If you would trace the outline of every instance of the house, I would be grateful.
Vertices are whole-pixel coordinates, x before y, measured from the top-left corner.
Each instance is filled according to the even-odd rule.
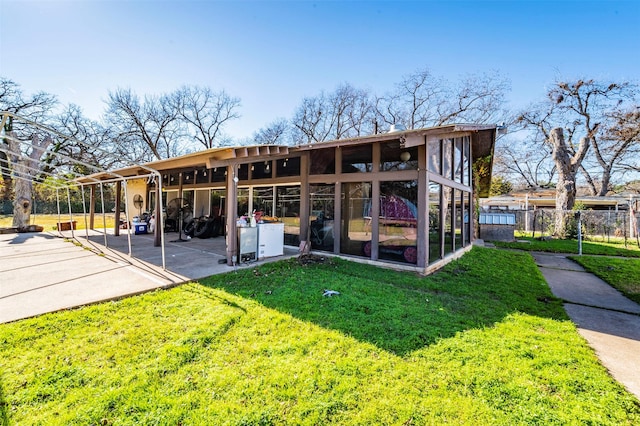
[[[480,196],[487,196],[491,177],[491,165],[496,133],[496,125],[451,124],[432,128],[394,131],[361,137],[294,146],[265,145],[216,148],[77,179],[81,185],[94,185],[98,182],[116,181],[118,192],[124,185],[127,212],[151,211],[166,221],[177,219],[176,210],[184,214],[178,221],[181,225],[185,215],[217,218],[224,229],[220,232],[226,239],[226,254],[228,265],[238,260],[239,224],[249,223],[255,212],[258,222],[274,221],[282,223],[282,240],[285,245],[376,263],[382,263],[426,274],[470,249],[474,233],[474,189]],[[160,244],[164,227],[156,227],[156,245]],[[472,164],[483,162],[474,177]]]

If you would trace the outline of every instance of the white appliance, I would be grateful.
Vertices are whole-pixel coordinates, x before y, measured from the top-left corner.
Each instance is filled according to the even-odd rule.
[[[263,223],[257,225],[258,231],[258,258],[263,259],[261,258],[283,255],[284,237],[284,223],[280,222],[276,223]]]
[[[238,227],[238,252],[237,263],[248,262],[252,260],[256,260],[257,256],[256,251],[257,249],[258,233],[256,228],[246,227]]]

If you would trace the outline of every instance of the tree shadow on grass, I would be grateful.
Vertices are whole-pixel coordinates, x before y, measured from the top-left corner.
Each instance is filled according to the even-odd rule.
[[[489,327],[516,311],[556,319],[567,319],[560,301],[553,296],[530,256],[520,253],[483,249],[474,249],[459,260],[451,263],[442,270],[428,277],[335,259],[326,259],[322,262],[302,265],[295,259],[262,265],[232,273],[214,276],[200,281],[205,286],[219,288],[231,293],[258,301],[265,306],[326,328],[340,331],[359,340],[369,342],[385,350],[402,356],[467,329]],[[333,296],[323,296],[325,290],[335,290],[341,294]]]

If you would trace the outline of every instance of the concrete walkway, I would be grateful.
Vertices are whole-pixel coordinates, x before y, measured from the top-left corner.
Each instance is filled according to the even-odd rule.
[[[628,299],[615,289],[599,278],[585,271],[581,266],[567,258],[565,254],[535,253],[531,253],[555,296],[565,300],[564,307],[571,320],[577,325],[579,332],[594,350],[602,363],[616,380],[625,386],[627,390],[640,399],[640,305]]]
[[[257,264],[296,255],[297,251],[285,249],[285,255],[230,267],[218,262],[225,259],[226,247],[224,237],[174,242],[177,234],[168,234],[165,247],[166,269],[162,268],[161,247],[154,247],[152,235],[131,235],[131,255],[129,255],[129,240],[125,230],[119,237],[109,234],[105,236],[103,232],[90,231],[88,239],[84,230],[75,232],[74,237],[69,230],[62,233],[54,232],[0,234],[0,324],[47,313],[125,297],[161,288],[167,288],[184,282],[231,271],[237,268],[253,267]]]

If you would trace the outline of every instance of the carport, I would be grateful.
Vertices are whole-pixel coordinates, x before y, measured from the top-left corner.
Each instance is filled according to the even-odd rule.
[[[149,166],[132,163],[126,166],[137,170],[135,176],[127,175],[114,171],[110,171],[77,159],[56,150],[43,148],[39,136],[60,142],[71,141],[78,146],[94,151],[98,151],[106,157],[114,157],[111,153],[24,117],[3,110],[0,114],[0,130],[6,143],[0,145],[0,149],[7,157],[0,165],[3,173],[11,174],[12,179],[30,184],[38,183],[55,190],[57,203],[58,223],[58,231],[61,236],[69,237],[63,233],[65,229],[69,229],[71,238],[76,238],[74,217],[82,216],[85,224],[85,237],[88,241],[90,230],[94,230],[95,206],[98,197],[101,203],[103,219],[106,214],[104,199],[104,185],[115,184],[116,198],[114,235],[120,235],[121,197],[123,191],[126,200],[128,183],[132,179],[146,179],[157,183],[157,192],[162,192],[162,183],[160,173]],[[158,223],[153,245],[161,247],[162,268],[166,270],[165,247],[165,240],[162,223],[162,215],[157,215]],[[82,199],[82,213],[72,212],[70,191],[80,191]],[[44,171],[45,159],[50,162],[55,161],[65,165],[51,172]],[[132,217],[127,202],[123,211],[127,225],[131,222]],[[109,247],[105,218],[102,235],[104,246]],[[62,212],[60,208],[61,197],[67,197],[68,212]],[[132,257],[131,233],[127,231],[128,255]],[[32,135],[31,139],[17,136],[13,128],[18,128],[21,135]],[[86,197],[85,189],[89,190],[88,209]],[[62,215],[69,217],[69,221],[61,221]],[[87,170],[88,174],[82,174],[77,170]],[[25,204],[25,208],[31,209],[30,199],[29,204]]]
[[[20,129],[20,134],[41,134],[59,141],[64,140],[113,158],[113,154],[62,133],[56,130],[10,112],[0,112],[2,136],[13,144],[0,147],[10,160],[0,164],[3,172],[10,173],[13,179],[46,186],[55,191],[57,202],[58,225],[57,234],[62,237],[75,239],[99,253],[111,248],[130,257],[138,257],[165,270],[182,271],[184,276],[190,278],[201,278],[185,271],[180,265],[175,264],[176,253],[171,253],[171,259],[167,259],[166,246],[174,242],[183,242],[182,233],[177,234],[177,240],[169,239],[163,222],[170,198],[166,194],[176,192],[181,199],[183,179],[188,183],[189,175],[179,174],[180,187],[165,189],[164,182],[169,179],[166,170],[172,170],[186,165],[201,164],[209,169],[220,168],[227,204],[236,205],[239,162],[273,156],[284,159],[289,148],[280,146],[240,147],[221,147],[183,156],[143,164],[131,163],[109,170],[84,162],[64,153],[49,149],[43,151],[35,141],[6,130],[6,124]],[[185,249],[178,252],[205,255],[205,262],[221,265],[235,266],[237,246],[235,214],[225,217],[225,228],[232,230],[221,238],[213,238],[202,241],[196,238],[183,245]],[[155,226],[152,235],[133,233],[135,215],[132,201],[136,191],[145,193],[143,204],[155,217]],[[115,195],[114,227],[107,229],[105,215],[110,214],[105,207],[105,188],[109,185],[113,186]],[[33,158],[28,154],[40,150],[42,156],[67,165],[52,172],[43,171],[45,164],[43,158]],[[71,194],[75,192],[82,197],[82,212],[71,209]],[[96,217],[101,215],[105,225],[101,230],[95,227]],[[76,231],[74,222],[84,221],[84,231]],[[61,201],[66,201],[68,211],[61,211]],[[183,261],[184,266],[193,265],[192,261]],[[142,185],[143,190],[132,191]],[[123,232],[126,239],[119,238]]]

